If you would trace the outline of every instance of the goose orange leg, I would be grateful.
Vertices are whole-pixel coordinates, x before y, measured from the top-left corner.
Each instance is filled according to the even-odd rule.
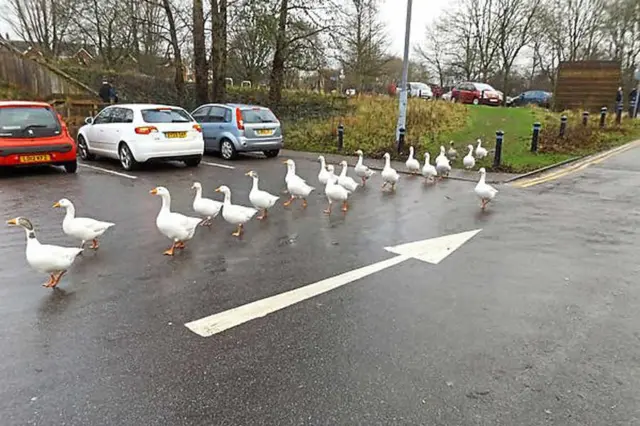
[[[262,212],[262,214],[256,217],[257,220],[261,220],[267,217],[267,209],[263,209]]]
[[[342,211],[346,213],[348,210],[348,203],[345,199],[345,201],[343,201]]]
[[[243,230],[243,225],[241,224],[239,224],[236,231],[231,235],[238,237],[242,235],[244,231]]]
[[[177,241],[179,242],[176,242],[176,244],[175,248],[180,249],[184,249],[185,247],[185,243],[181,241]]]
[[[55,278],[54,274],[50,274],[49,280],[41,285],[44,287],[51,287],[51,286],[55,280]]]
[[[177,247],[177,243],[175,241],[170,248],[163,253],[165,255],[169,256],[173,256],[174,254],[174,252]]]
[[[332,214],[331,213],[332,208],[332,204],[333,203],[329,202],[327,209],[326,208],[323,212],[328,215]]]
[[[94,249],[95,250],[99,248],[99,244],[97,239],[94,238],[92,241],[92,246],[91,244],[90,249]]]
[[[302,207],[305,208],[309,205],[308,204],[306,198],[303,198],[303,200]]]
[[[54,281],[50,286],[50,287],[55,288],[58,284],[61,278],[65,273],[67,271],[60,271],[58,275],[54,277]]]
[[[292,201],[293,202],[295,198],[292,194],[290,198],[290,199],[283,203],[283,204],[285,207],[291,205]]]

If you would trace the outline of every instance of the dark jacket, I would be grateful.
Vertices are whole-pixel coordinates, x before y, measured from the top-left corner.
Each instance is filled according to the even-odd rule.
[[[109,103],[111,98],[111,92],[112,88],[110,84],[106,83],[104,85],[103,83],[99,91],[99,95],[103,102],[105,103]]]

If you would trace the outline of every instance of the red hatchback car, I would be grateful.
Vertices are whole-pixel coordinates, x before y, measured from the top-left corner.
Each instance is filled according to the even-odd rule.
[[[76,150],[76,145],[69,133],[67,126],[51,105],[43,102],[15,101],[0,101],[0,166],[28,166],[48,164],[63,166],[68,173],[75,173],[77,169]]]
[[[489,105],[500,105],[502,102],[502,94],[491,86],[484,83],[466,82],[457,85],[452,91],[451,98],[451,102],[457,102],[476,105],[480,104]]]

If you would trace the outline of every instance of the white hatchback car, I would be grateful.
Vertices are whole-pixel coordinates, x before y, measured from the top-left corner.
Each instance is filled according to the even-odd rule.
[[[189,167],[197,167],[201,160],[204,152],[204,141],[201,127],[188,112],[181,108],[172,106],[147,104],[116,104],[105,108],[94,118],[88,117],[78,132],[77,140],[78,152],[83,160],[92,160],[97,156],[119,159],[124,170],[132,170],[141,163],[151,160],[182,161]]]

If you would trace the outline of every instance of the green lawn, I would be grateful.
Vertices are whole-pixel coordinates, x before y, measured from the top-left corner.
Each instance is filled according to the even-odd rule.
[[[544,115],[540,110],[529,108],[506,108],[483,106],[469,106],[466,126],[458,131],[441,135],[440,142],[453,140],[459,152],[465,151],[466,144],[474,143],[476,139],[481,138],[484,146],[490,149],[495,148],[496,132],[501,129],[504,133],[502,153],[502,163],[505,171],[524,172],[532,170],[574,157],[578,154],[536,154],[530,152],[533,123],[537,121],[542,122],[546,121]],[[484,161],[487,166],[491,165],[494,155],[490,155],[490,159]]]

